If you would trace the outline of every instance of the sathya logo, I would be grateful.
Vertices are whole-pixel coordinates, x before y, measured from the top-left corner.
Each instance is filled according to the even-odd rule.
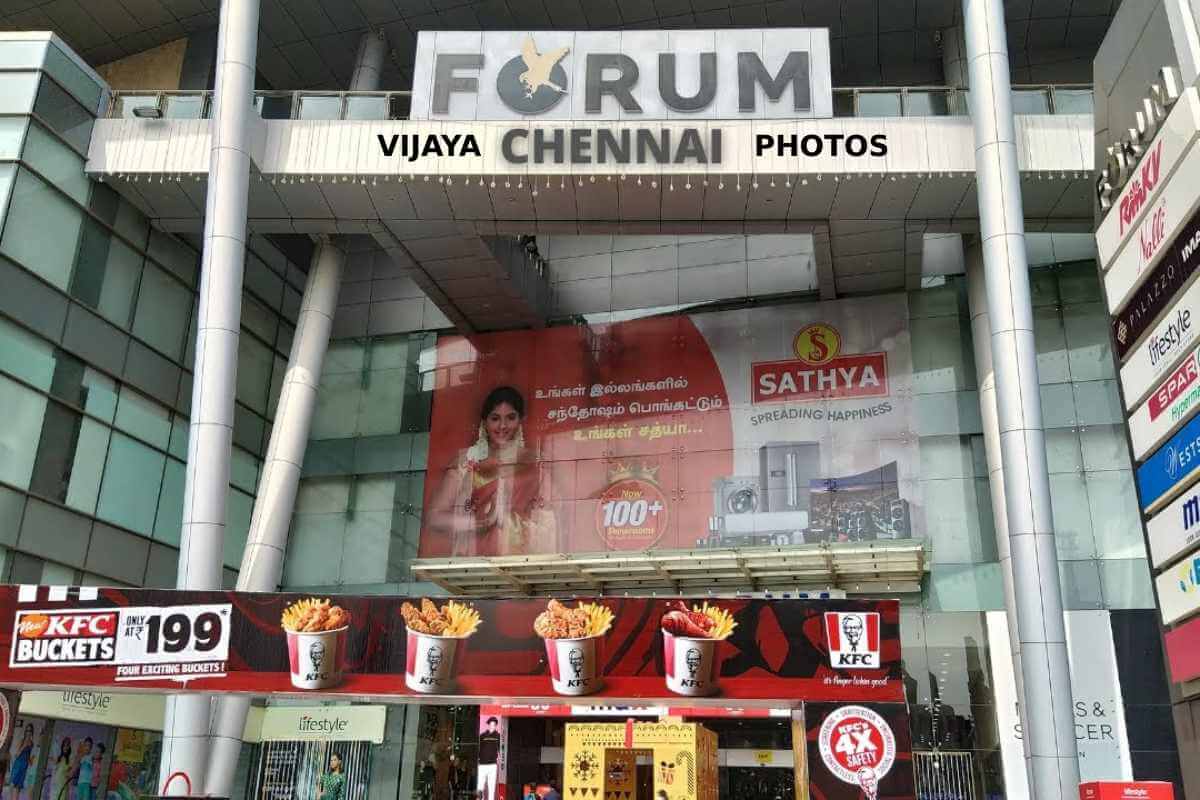
[[[509,108],[520,113],[531,114],[541,113],[553,107],[567,92],[567,73],[560,63],[570,50],[566,46],[543,54],[538,52],[532,36],[527,36],[521,50],[521,55],[511,59],[501,68],[497,77],[497,91],[501,99]]]

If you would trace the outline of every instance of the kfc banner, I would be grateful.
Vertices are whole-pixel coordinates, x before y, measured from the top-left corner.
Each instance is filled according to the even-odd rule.
[[[908,538],[921,528],[917,437],[913,434],[912,369],[906,297],[901,295],[653,318],[601,325],[576,325],[469,337],[447,336],[439,340],[420,556],[425,557],[774,545]]]
[[[737,599],[709,601],[640,598],[469,600],[367,596],[305,597],[291,594],[0,586],[0,644],[9,656],[0,663],[0,685],[28,687],[81,686],[129,690],[276,693],[390,697],[423,696],[532,703],[629,702],[666,706],[676,702],[776,706],[782,701],[902,701],[898,601]]]

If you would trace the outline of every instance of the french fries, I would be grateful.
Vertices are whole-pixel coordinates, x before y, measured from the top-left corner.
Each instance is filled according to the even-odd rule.
[[[297,601],[285,609],[281,616],[281,626],[286,630],[294,633],[307,632],[320,632],[333,630],[347,626],[350,621],[350,613],[341,607],[335,605],[328,599],[307,598]]]

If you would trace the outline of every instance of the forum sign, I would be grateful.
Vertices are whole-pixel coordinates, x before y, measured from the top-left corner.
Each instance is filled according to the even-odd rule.
[[[824,118],[833,116],[828,29],[797,28],[757,30],[427,32],[419,33],[415,63],[411,120],[647,120],[702,119],[714,120]]]

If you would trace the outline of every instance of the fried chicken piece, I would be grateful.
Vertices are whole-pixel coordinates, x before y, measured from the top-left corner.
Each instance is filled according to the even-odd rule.
[[[350,613],[339,606],[335,606],[330,609],[326,624],[325,630],[335,630],[347,626],[350,620]]]
[[[407,601],[401,605],[401,614],[405,621],[407,627],[415,632],[428,634],[432,632],[425,622],[417,608]]]

